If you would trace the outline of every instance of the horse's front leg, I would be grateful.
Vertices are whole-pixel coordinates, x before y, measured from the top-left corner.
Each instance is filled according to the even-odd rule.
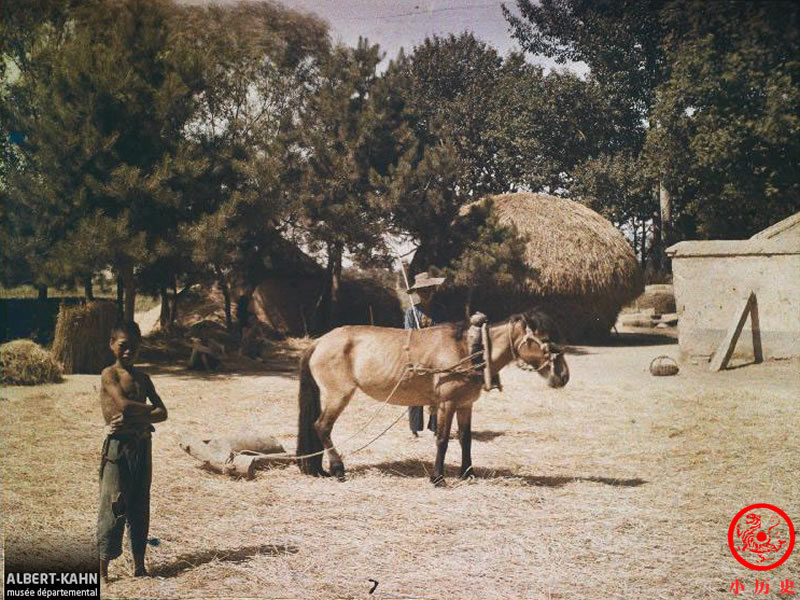
[[[439,402],[437,416],[437,432],[436,437],[437,453],[433,472],[431,476],[431,482],[438,486],[444,486],[444,463],[453,419],[455,412],[455,403],[450,401]]]
[[[471,455],[471,427],[472,403],[459,407],[456,411],[460,444],[462,451],[462,457],[460,475],[461,479],[473,478]]]

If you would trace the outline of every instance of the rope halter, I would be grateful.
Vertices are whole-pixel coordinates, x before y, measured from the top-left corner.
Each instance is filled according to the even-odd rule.
[[[509,345],[513,359],[520,368],[527,369],[532,369],[539,372],[548,367],[552,367],[554,360],[564,352],[562,351],[552,351],[553,345],[547,340],[542,340],[534,334],[526,320],[522,319],[525,327],[525,334],[515,345],[513,337],[513,325],[516,321],[508,320],[508,329]],[[519,347],[530,342],[535,342],[538,346],[544,358],[544,360],[539,367],[534,367],[521,358],[519,352]]]

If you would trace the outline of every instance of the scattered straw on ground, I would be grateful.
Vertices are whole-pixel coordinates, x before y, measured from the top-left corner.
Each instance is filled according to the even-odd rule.
[[[132,579],[125,560],[114,561],[107,596],[132,598],[215,597],[304,598],[367,598],[373,578],[380,583],[373,598],[728,598],[731,581],[739,577],[751,594],[757,573],[740,566],[731,556],[725,541],[730,520],[740,508],[759,501],[775,504],[800,521],[799,457],[794,436],[800,414],[800,372],[797,361],[748,366],[714,374],[686,365],[676,377],[654,378],[646,372],[650,359],[660,354],[677,354],[677,345],[634,347],[579,347],[569,357],[572,378],[565,390],[549,390],[532,374],[511,368],[503,373],[506,392],[484,396],[475,407],[473,453],[478,479],[460,484],[454,478],[460,452],[454,439],[448,457],[448,488],[436,490],[427,480],[435,450],[429,432],[413,440],[403,421],[363,452],[345,457],[348,482],[303,477],[294,466],[262,472],[252,481],[235,481],[205,471],[177,445],[186,433],[225,435],[251,424],[277,436],[287,449],[294,449],[297,381],[293,372],[196,375],[163,370],[153,378],[171,413],[155,434],[152,535],[161,541],[147,552],[152,578]],[[97,463],[103,430],[97,400],[97,376],[71,376],[65,385],[2,390],[3,487],[2,514],[6,553],[42,554],[89,547],[95,527]],[[334,429],[334,439],[344,440],[368,420],[378,404],[356,396]],[[768,575],[776,594],[783,579],[800,580],[798,553]],[[387,406],[362,435],[365,442],[392,421],[401,409]]]

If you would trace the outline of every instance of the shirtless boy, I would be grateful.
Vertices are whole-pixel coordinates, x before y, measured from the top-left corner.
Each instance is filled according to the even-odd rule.
[[[104,442],[100,470],[100,502],[97,526],[97,539],[101,576],[107,583],[109,562],[121,555],[123,534],[126,523],[134,562],[134,577],[147,575],[144,561],[149,525],[150,491],[152,471],[151,440],[152,424],[167,420],[167,410],[148,376],[134,367],[141,341],[139,326],[133,321],[119,322],[112,330],[110,348],[117,362],[102,371],[100,402],[108,433]]]

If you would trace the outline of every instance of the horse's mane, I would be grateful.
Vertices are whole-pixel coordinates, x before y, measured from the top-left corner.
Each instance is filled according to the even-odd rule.
[[[464,337],[465,332],[469,329],[469,323],[466,321],[460,321],[456,322],[449,322],[441,323],[433,327],[446,327],[450,329],[452,333],[453,337],[456,341],[461,341]]]
[[[522,321],[526,323],[534,330],[538,330],[547,334],[550,339],[556,343],[565,343],[566,341],[557,322],[539,307],[535,307],[527,311],[510,316],[510,321],[514,322],[518,321]]]
[[[519,321],[526,323],[534,330],[537,330],[547,334],[550,339],[557,344],[566,343],[566,341],[557,322],[539,307],[535,307],[522,313],[511,315],[508,320],[513,323]],[[470,326],[469,321],[461,320],[463,321],[441,323],[433,327],[444,327],[449,328],[455,341],[461,341],[464,337]]]

